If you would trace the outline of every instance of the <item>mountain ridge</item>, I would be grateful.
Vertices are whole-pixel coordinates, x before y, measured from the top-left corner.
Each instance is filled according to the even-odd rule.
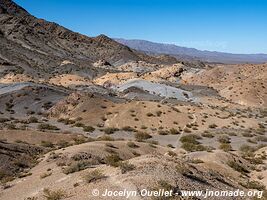
[[[125,45],[137,50],[153,54],[168,54],[177,58],[181,58],[182,57],[190,59],[198,59],[202,61],[211,62],[219,62],[231,64],[244,63],[248,62],[255,63],[262,63],[267,62],[267,54],[260,53],[254,54],[240,54],[221,52],[216,51],[200,50],[193,48],[184,47],[173,44],[159,43],[145,40],[133,39],[113,38],[118,42]]]
[[[93,63],[101,60],[105,60],[113,65],[122,64],[131,61],[145,61],[155,63],[160,63],[161,59],[144,54],[119,43],[104,35],[100,35],[96,37],[90,37],[70,30],[56,23],[47,21],[43,19],[36,18],[14,2],[10,0],[0,0],[0,63],[4,63],[19,66],[32,74],[34,70],[37,73],[51,73],[55,68],[59,68],[63,61],[67,60],[74,64],[76,69],[80,69],[93,70]]]

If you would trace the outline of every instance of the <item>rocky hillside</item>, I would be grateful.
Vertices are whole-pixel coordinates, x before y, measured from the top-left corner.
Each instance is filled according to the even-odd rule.
[[[93,38],[73,32],[55,23],[49,22],[42,19],[37,19],[12,1],[8,0],[0,0],[0,63],[12,65],[10,64],[18,65],[27,71],[31,71],[32,68],[45,71],[49,73],[53,69],[62,65],[63,61],[68,61],[73,65],[80,68],[87,68],[97,61],[103,59],[112,64],[121,64],[125,62],[142,60],[152,62],[161,62],[161,59],[147,56],[129,48],[103,35],[98,36]]]

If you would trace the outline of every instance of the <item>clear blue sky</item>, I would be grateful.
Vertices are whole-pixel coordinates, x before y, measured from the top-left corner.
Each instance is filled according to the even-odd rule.
[[[102,34],[112,37],[131,39],[142,39],[157,42],[169,43],[206,50],[220,51],[238,53],[267,53],[267,0],[42,0],[14,0],[19,4],[35,16],[41,18],[58,23],[74,31],[90,36],[94,36]]]

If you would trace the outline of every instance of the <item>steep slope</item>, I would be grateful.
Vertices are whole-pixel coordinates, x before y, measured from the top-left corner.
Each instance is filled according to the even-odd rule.
[[[160,59],[150,57],[130,49],[130,48],[120,44],[106,36],[102,35],[92,38],[71,31],[57,24],[46,21],[42,19],[38,19],[31,15],[25,10],[10,0],[0,0],[0,61],[3,63],[12,63],[20,66],[30,72],[32,68],[40,70],[41,68],[45,72],[51,73],[51,70],[61,65],[63,61],[67,60],[73,63],[73,65],[79,68],[88,68],[88,66],[92,66],[92,63],[102,59],[106,60],[112,64],[121,63],[131,61],[146,60],[150,62],[160,62]],[[92,71],[88,74],[95,75]]]
[[[194,48],[190,48],[178,46],[173,44],[168,44],[156,43],[148,41],[142,40],[131,40],[119,39],[115,39],[116,41],[128,46],[131,48],[141,51],[150,53],[155,54],[168,54],[173,56],[179,59],[190,60],[194,59],[197,60],[197,59],[208,62],[213,62],[230,63],[234,64],[235,63],[247,63],[245,62],[254,63],[260,63],[267,62],[267,54],[234,54],[221,52],[211,51],[202,51]]]

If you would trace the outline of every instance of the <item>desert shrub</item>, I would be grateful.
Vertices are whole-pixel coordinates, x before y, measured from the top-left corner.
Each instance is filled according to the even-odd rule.
[[[31,115],[35,114],[35,111],[30,110],[26,112],[27,115]]]
[[[170,191],[174,189],[174,187],[166,181],[164,180],[159,180],[157,183],[159,188],[162,189],[164,189],[166,191]]]
[[[149,140],[147,141],[145,142],[147,143],[155,145],[158,145],[159,144],[158,141],[153,140]]]
[[[129,126],[126,126],[122,128],[123,131],[127,131],[132,132],[137,131],[135,129]]]
[[[249,173],[249,170],[245,168],[245,167],[234,161],[229,161],[228,160],[227,165],[236,171],[237,171],[243,174]]]
[[[252,157],[254,157],[254,153],[257,149],[258,148],[247,145],[243,144],[245,145],[243,145],[238,149],[241,151],[241,155],[245,158]]]
[[[174,147],[172,144],[168,144],[167,147],[171,148],[175,148]]]
[[[180,133],[177,129],[171,128],[169,131],[170,134],[175,135],[180,134]]]
[[[200,144],[195,144],[186,142],[182,144],[181,147],[187,151],[191,152],[200,151],[206,151],[207,149],[206,147]]]
[[[38,119],[36,117],[32,116],[28,119],[28,123],[38,123]]]
[[[111,154],[117,154],[117,152],[112,148],[105,148],[105,151]]]
[[[59,128],[53,125],[51,125],[46,123],[42,123],[38,125],[38,129],[41,130],[59,130]]]
[[[82,170],[86,169],[92,165],[87,161],[77,161],[79,162],[75,162],[63,169],[63,173],[68,174],[74,173]]]
[[[202,137],[211,138],[215,137],[214,136],[214,134],[207,132],[205,132],[201,134]]]
[[[188,128],[184,128],[183,132],[184,131],[186,133],[191,133],[192,131]]]
[[[222,135],[218,137],[218,142],[223,143],[230,143],[230,137],[226,135]]]
[[[209,128],[213,129],[217,128],[217,125],[215,124],[211,124],[210,123]]]
[[[83,143],[95,141],[95,139],[91,138],[80,137],[76,137],[72,140],[74,140],[75,144],[82,144]]]
[[[255,138],[257,141],[266,142],[267,142],[267,137],[265,136],[258,136]]]
[[[83,129],[85,132],[92,132],[96,129],[94,127],[90,126],[84,126]]]
[[[249,181],[245,183],[240,183],[242,186],[248,189],[255,189],[259,191],[264,191],[266,189],[265,185],[264,185],[261,183],[257,181]]]
[[[59,143],[58,141],[56,145],[60,148],[64,148],[70,146],[69,142],[68,142],[64,140],[60,140]]]
[[[84,181],[85,179],[86,183],[91,183],[101,179],[107,178],[106,177],[103,173],[103,172],[97,169],[92,171],[91,171],[84,176]]]
[[[4,123],[10,121],[8,118],[0,118],[0,123]]]
[[[6,128],[9,130],[15,130],[16,129],[16,125],[14,124],[6,124]]]
[[[106,157],[105,158],[105,163],[110,166],[117,167],[119,166],[119,161],[120,163],[121,159],[117,154],[114,154],[110,155]]]
[[[104,134],[109,134],[107,135],[112,134],[119,130],[118,128],[110,127],[104,129],[102,130],[106,133]]]
[[[159,118],[161,116],[162,112],[163,111],[156,111],[156,114]]]
[[[40,175],[40,178],[43,179],[52,175],[51,171],[50,173],[44,173]]]
[[[154,115],[154,114],[150,112],[145,115],[149,117],[155,116]]]
[[[247,142],[254,144],[257,144],[257,141],[255,139],[251,139],[249,138],[248,137]]]
[[[121,171],[122,174],[126,174],[124,173],[131,171],[135,169],[135,166],[134,165],[129,163],[130,162],[124,161],[126,162],[119,162],[119,167]]]
[[[112,148],[118,148],[116,147],[111,143],[106,143],[105,146]]]
[[[74,124],[74,126],[79,127],[84,127],[86,125],[82,124],[84,123],[78,122]]]
[[[53,191],[49,189],[45,189],[43,190],[44,194],[43,196],[47,199],[45,200],[61,200],[67,198],[67,195],[65,191],[61,190],[55,190]]]
[[[253,134],[252,134],[248,132],[243,132],[242,135],[244,137],[253,137]]]
[[[167,152],[169,156],[174,157],[178,155],[176,153],[172,151],[169,151]]]
[[[160,135],[168,135],[170,133],[166,130],[159,130],[158,133]]]
[[[54,144],[52,142],[48,141],[41,141],[41,146],[49,148],[53,148],[54,146]]]
[[[226,152],[228,152],[232,150],[232,146],[228,143],[221,143],[219,147],[221,149]]]
[[[144,130],[148,128],[144,125],[143,126],[142,124],[141,129],[145,129]]]
[[[114,141],[114,138],[109,136],[110,135],[105,135],[98,137],[97,140],[100,141]]]
[[[129,141],[128,143],[127,141],[127,146],[131,148],[136,148],[140,147],[133,142]]]
[[[67,118],[62,122],[66,125],[75,124],[75,120],[72,120]]]
[[[200,159],[193,159],[188,162],[195,164],[205,163]]]
[[[135,136],[136,140],[140,141],[148,139],[152,137],[152,136],[145,132],[138,132],[134,134],[136,135]]]
[[[199,141],[196,140],[201,139],[201,137],[197,135],[189,134],[191,135],[186,135],[181,137],[180,140],[182,143],[188,143],[195,144],[195,145],[199,144]]]

